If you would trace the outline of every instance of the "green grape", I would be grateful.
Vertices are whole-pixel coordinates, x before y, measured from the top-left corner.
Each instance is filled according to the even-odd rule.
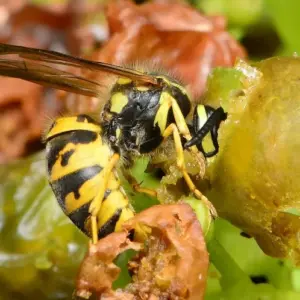
[[[260,21],[263,13],[264,4],[264,0],[246,0],[242,1],[236,0],[197,0],[199,1],[194,1],[195,5],[200,9],[206,14],[211,15],[222,15],[226,17],[228,21],[229,25],[229,29],[234,31],[237,35],[241,37],[245,29],[251,25],[255,24]]]
[[[213,235],[213,221],[210,213],[208,208],[203,202],[198,199],[195,198],[190,196],[191,197],[183,197],[183,201],[189,204],[193,209],[194,210],[201,225],[203,233],[204,236],[206,241],[209,241],[210,239]]]
[[[291,55],[296,52],[296,53],[300,53],[300,44],[298,36],[298,30],[295,29],[300,27],[299,13],[300,7],[300,2],[297,0],[291,0],[287,3],[283,1],[265,0],[266,10],[276,28],[279,35],[283,43],[281,53],[287,55]]]
[[[246,238],[241,235],[241,230],[235,227],[228,222],[222,219],[216,219],[214,229],[214,237],[208,244],[211,261],[215,267],[211,267],[214,275],[209,275],[208,280],[208,286],[205,299],[213,300],[214,299],[265,299],[297,299],[300,295],[297,287],[300,283],[300,279],[296,275],[293,281],[293,276],[298,270],[290,261],[270,257],[264,254],[253,238]],[[265,279],[266,283],[254,284],[250,279]],[[216,267],[217,271],[213,268]]]
[[[233,70],[217,70],[209,79],[205,103],[216,107],[221,105],[228,113],[228,118],[221,126],[219,130],[219,137],[220,151],[216,157],[208,161],[207,177],[211,187],[205,191],[208,198],[212,201],[221,217],[229,220],[255,238],[266,253],[272,256],[281,257],[290,257],[299,262],[299,244],[296,238],[299,232],[300,224],[299,216],[287,210],[294,209],[299,209],[299,160],[300,142],[298,133],[299,117],[299,104],[300,98],[298,82],[300,66],[300,59],[296,57],[288,58],[270,58],[252,66],[240,61]],[[224,80],[223,74],[227,75]]]

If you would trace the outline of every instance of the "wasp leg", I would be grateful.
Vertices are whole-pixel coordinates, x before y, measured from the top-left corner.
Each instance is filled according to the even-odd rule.
[[[123,175],[131,186],[135,192],[139,193],[143,193],[155,198],[157,197],[157,193],[154,189],[144,188],[140,186],[141,184],[142,183],[138,183],[136,179],[130,174],[124,170]]]
[[[184,158],[183,149],[179,133],[177,126],[173,123],[166,128],[163,134],[163,137],[166,138],[173,134],[174,141],[176,153],[177,153],[177,165],[181,170],[185,169],[184,162]]]
[[[210,210],[212,216],[217,216],[217,213],[214,207],[210,201],[197,189],[185,168],[183,149],[180,136],[181,135],[188,140],[192,139],[190,133],[184,117],[176,100],[172,99],[172,109],[176,124],[170,124],[165,130],[163,136],[165,138],[170,135],[173,134],[174,141],[177,154],[177,165],[181,170],[184,178],[189,188],[194,194],[197,198],[203,201]],[[190,148],[195,155],[200,155],[199,151],[195,145]]]
[[[181,135],[188,141],[192,139],[192,137],[188,128],[187,124],[179,106],[175,99],[172,99],[171,101],[171,105],[173,113],[175,120],[176,125],[180,134]],[[200,155],[199,151],[196,146],[192,146],[189,148],[195,155],[199,156]]]
[[[114,168],[119,160],[119,154],[115,153],[105,168],[102,170],[101,175],[102,179],[102,183],[96,196],[92,201],[89,208],[89,211],[91,215],[91,222],[92,240],[94,244],[97,243],[98,239],[98,233],[97,218],[99,211],[100,211],[105,192],[107,188],[110,176]]]
[[[213,216],[217,216],[217,213],[214,207],[210,201],[197,189],[185,168],[184,159],[183,147],[181,141],[179,132],[177,126],[173,123],[168,126],[165,130],[163,136],[165,138],[173,134],[174,142],[177,155],[177,164],[180,169],[187,184],[189,188],[194,194],[198,199],[202,200],[209,209],[212,215]]]
[[[148,195],[152,197],[157,197],[157,192],[153,189],[146,188],[140,187],[140,184],[138,183],[136,183],[132,185],[133,189],[137,192],[139,193],[143,193]]]

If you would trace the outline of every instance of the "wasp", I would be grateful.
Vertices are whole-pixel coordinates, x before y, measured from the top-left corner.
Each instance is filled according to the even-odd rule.
[[[169,77],[75,57],[57,52],[4,44],[0,44],[0,55],[12,54],[19,55],[18,59],[0,58],[0,75],[18,78],[39,84],[87,96],[101,97],[100,89],[104,86],[99,82],[56,68],[50,64],[62,65],[97,72],[106,72],[115,76],[116,80],[110,91],[110,97],[98,116],[97,120],[87,115],[59,118],[54,121],[45,138],[49,182],[59,204],[65,213],[76,226],[92,238],[93,242],[111,232],[120,230],[122,223],[134,215],[126,195],[121,186],[116,170],[121,161],[128,161],[136,155],[148,154],[155,150],[167,137],[172,136],[176,150],[177,164],[191,192],[212,207],[209,201],[195,186],[186,169],[184,159],[184,148],[188,149],[198,156],[201,152],[208,157],[216,154],[218,150],[217,134],[220,123],[227,117],[222,108],[215,109],[199,104],[195,106],[192,124],[188,124],[187,118],[192,109],[192,103],[186,89],[177,81]],[[206,152],[201,142],[209,135],[214,150]],[[140,190],[155,195],[152,191]]]

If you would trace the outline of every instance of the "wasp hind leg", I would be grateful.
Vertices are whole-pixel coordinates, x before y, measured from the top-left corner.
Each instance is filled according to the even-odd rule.
[[[184,157],[183,146],[181,140],[181,135],[188,140],[190,140],[191,136],[187,125],[184,117],[176,100],[172,99],[172,109],[174,116],[176,124],[172,123],[164,130],[163,137],[165,138],[171,135],[173,135],[175,145],[175,149],[177,154],[177,164],[180,169],[187,184],[190,190],[198,199],[202,200],[209,209],[213,217],[217,216],[217,212],[212,204],[196,187],[187,171],[185,166]],[[199,150],[193,145],[190,149],[196,155],[200,155]]]
[[[108,164],[103,170],[101,174],[102,183],[97,194],[93,200],[92,201],[89,208],[89,212],[91,215],[91,228],[92,240],[93,244],[97,243],[98,239],[98,226],[97,217],[101,208],[101,207],[105,192],[107,188],[110,176],[114,168],[119,160],[119,154],[115,153],[110,160]]]

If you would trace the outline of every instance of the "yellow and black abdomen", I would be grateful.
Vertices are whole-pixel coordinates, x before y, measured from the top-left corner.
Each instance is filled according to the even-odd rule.
[[[72,221],[76,226],[89,236],[91,236],[90,227],[90,214],[89,209],[91,202],[97,195],[100,185],[104,184],[103,175],[103,171],[108,163],[113,153],[109,146],[102,139],[100,125],[87,115],[80,115],[75,117],[58,118],[52,125],[46,137],[46,147],[49,181],[58,202],[64,212]],[[128,200],[121,188],[119,180],[116,174],[112,173],[109,178],[101,208],[97,217],[98,225],[98,234],[100,238],[116,230],[120,230],[122,222],[132,217],[133,213],[129,207]]]

